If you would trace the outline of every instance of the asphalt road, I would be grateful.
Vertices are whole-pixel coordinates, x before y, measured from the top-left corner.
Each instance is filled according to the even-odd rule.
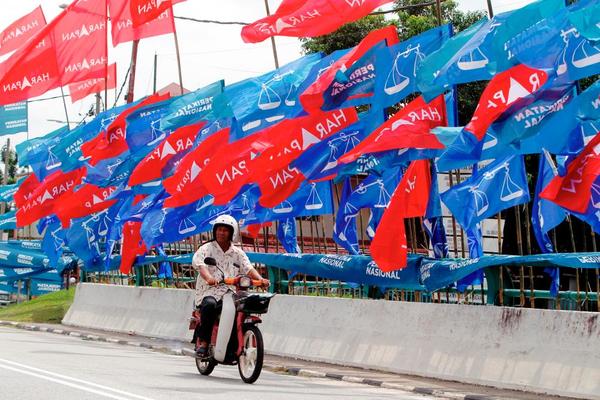
[[[260,400],[283,399],[349,399],[362,398],[369,399],[428,400],[434,397],[340,381],[275,374],[264,370],[258,381],[252,385],[244,384],[239,377],[237,367],[218,366],[210,377],[204,377],[198,374],[193,360],[189,357],[164,354],[146,349],[103,342],[86,341],[79,338],[39,332],[24,331],[0,326],[0,399],[38,400],[105,399],[131,400],[228,399],[255,399]]]

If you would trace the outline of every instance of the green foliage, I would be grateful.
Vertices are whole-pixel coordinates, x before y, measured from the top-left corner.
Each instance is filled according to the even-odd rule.
[[[0,320],[7,320],[21,322],[56,323],[60,323],[73,301],[75,292],[75,287],[71,289],[50,293],[20,304],[14,304],[0,310]]]
[[[18,165],[18,157],[16,151],[12,149],[8,153],[8,176],[7,183],[12,184],[16,182],[16,176]],[[6,163],[7,154],[6,149],[6,143],[1,150],[1,154],[0,158],[3,163]],[[2,182],[0,178],[0,185]],[[3,174],[4,170],[1,171]]]
[[[303,50],[305,54],[320,52],[328,54],[340,49],[350,48],[356,45],[370,32],[385,27],[391,23],[385,20],[382,15],[370,15],[355,22],[344,25],[334,32],[330,34],[314,38],[300,38]]]

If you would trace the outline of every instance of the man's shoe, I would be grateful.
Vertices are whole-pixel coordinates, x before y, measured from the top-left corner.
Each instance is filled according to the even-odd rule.
[[[201,342],[196,349],[196,356],[199,358],[205,358],[208,352],[208,346],[206,342]]]

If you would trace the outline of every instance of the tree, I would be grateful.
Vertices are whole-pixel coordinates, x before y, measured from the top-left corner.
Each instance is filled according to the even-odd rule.
[[[10,149],[8,152],[8,166],[7,170],[8,174],[7,181],[8,184],[14,184],[16,181],[16,176],[18,165],[18,158],[17,154],[15,150]],[[6,149],[7,147],[5,143],[1,150],[1,159],[4,164],[6,164],[7,153]],[[0,180],[0,184],[2,184],[4,180]]]

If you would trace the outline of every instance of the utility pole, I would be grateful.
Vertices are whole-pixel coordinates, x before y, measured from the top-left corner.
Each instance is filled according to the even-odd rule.
[[[278,70],[279,64],[277,52],[276,47],[275,40],[273,36],[270,37],[270,38],[272,46],[272,50],[274,59],[275,66]],[[271,16],[269,7],[268,0],[264,0],[267,16]]]
[[[491,0],[487,0],[487,5],[489,17],[490,19],[494,16],[492,4]]]
[[[137,55],[139,43],[139,39],[132,41],[131,69],[129,80],[128,91],[126,98],[126,103],[132,103],[134,98],[134,89],[136,70]]]

